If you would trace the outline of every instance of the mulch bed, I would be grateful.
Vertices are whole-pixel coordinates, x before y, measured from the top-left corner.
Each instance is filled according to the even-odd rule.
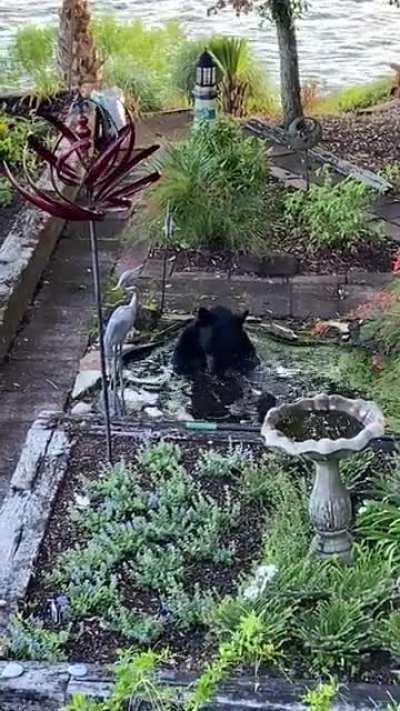
[[[50,114],[61,116],[65,115],[68,110],[72,100],[72,95],[66,92],[63,92],[50,99],[46,99],[42,101],[37,106],[27,95],[0,97],[0,109],[11,115],[26,118],[32,118],[32,116]]]
[[[104,450],[104,440],[97,437],[78,436],[73,450],[68,472],[57,498],[37,564],[38,572],[31,585],[26,609],[46,618],[49,596],[55,592],[44,585],[43,575],[53,569],[60,553],[83,541],[81,535],[73,528],[69,516],[70,506],[75,502],[75,493],[81,490],[82,477],[91,480],[98,478]],[[198,582],[204,590],[215,588],[221,596],[233,592],[240,572],[250,570],[262,544],[261,526],[263,518],[257,504],[243,506],[239,526],[229,532],[229,540],[234,540],[236,545],[235,559],[229,567],[210,562],[202,561],[195,563],[191,576],[193,583]],[[83,661],[107,662],[116,658],[118,650],[128,645],[118,633],[102,629],[98,617],[85,620],[83,630],[67,648],[68,658]],[[210,645],[205,643],[206,631],[200,628],[180,632],[178,625],[165,630],[158,643],[160,648],[169,647],[176,665],[189,670],[199,667],[206,656],[210,654]],[[135,589],[131,582],[123,591],[125,604],[139,611],[156,614],[160,603],[157,594],[149,590]],[[224,487],[228,487],[234,500],[238,497],[237,487],[234,482],[217,479],[201,479],[201,491],[220,502],[224,495]],[[138,442],[126,437],[114,438],[114,460],[124,459],[127,463],[134,461],[139,446]],[[207,438],[198,437],[195,442],[188,440],[184,444],[180,443],[183,463],[187,471],[191,472],[198,457],[199,447],[207,448]],[[252,449],[255,454],[264,451],[262,447],[253,444]],[[223,451],[228,447],[215,444],[214,448]],[[252,525],[249,531],[249,520]],[[189,580],[186,588],[190,587]]]
[[[383,273],[391,271],[393,262],[400,245],[391,241],[383,242],[363,242],[359,247],[346,251],[335,251],[327,249],[306,253],[302,245],[297,238],[288,239],[280,256],[291,256],[297,259],[297,268],[294,272],[300,274],[313,273],[322,275],[326,274],[343,273],[352,268],[373,272],[379,272]],[[179,272],[199,271],[209,273],[219,272],[233,275],[266,276],[290,276],[294,274],[276,273],[266,274],[263,265],[263,259],[242,253],[234,254],[228,250],[188,250],[182,251],[157,249],[150,252],[150,258],[158,259],[177,257],[172,271]],[[270,252],[275,255],[279,254],[277,248]]]
[[[400,101],[395,105],[385,110],[374,113],[351,113],[336,117],[327,117],[322,119],[323,136],[320,147],[328,150],[339,157],[362,167],[376,171],[395,161],[400,161]]]

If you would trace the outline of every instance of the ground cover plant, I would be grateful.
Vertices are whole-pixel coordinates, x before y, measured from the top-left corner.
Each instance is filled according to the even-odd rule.
[[[399,652],[400,627],[396,593],[400,561],[396,547],[399,523],[399,462],[366,452],[347,462],[343,474],[351,489],[356,520],[355,562],[350,568],[335,560],[323,562],[309,556],[311,533],[307,509],[311,480],[308,468],[243,445],[219,447],[182,445],[162,441],[141,449],[138,457],[99,472],[90,450],[82,466],[81,449],[75,455],[74,483],[69,479],[63,508],[55,510],[28,603],[12,621],[9,638],[1,642],[10,657],[54,660],[63,657],[113,661],[118,649],[126,648],[120,669],[128,665],[147,673],[144,691],[158,697],[152,685],[158,663],[199,670],[199,677],[185,703],[171,708],[198,709],[214,694],[218,684],[237,670],[280,673],[287,672],[306,677],[389,681]],[[86,701],[75,698],[68,709],[87,711]],[[61,613],[55,618],[49,613],[49,598]],[[119,707],[100,702],[101,711]]]

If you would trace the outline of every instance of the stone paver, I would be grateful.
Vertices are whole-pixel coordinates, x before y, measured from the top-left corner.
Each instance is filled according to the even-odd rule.
[[[22,325],[7,359],[0,367],[0,500],[6,491],[10,477],[17,461],[29,426],[42,410],[62,410],[74,382],[79,363],[87,345],[89,329],[93,318],[93,298],[90,249],[88,240],[75,235],[71,237],[63,236],[44,274],[27,321]],[[117,241],[103,238],[100,242],[100,261],[103,278],[111,270],[118,245]]]

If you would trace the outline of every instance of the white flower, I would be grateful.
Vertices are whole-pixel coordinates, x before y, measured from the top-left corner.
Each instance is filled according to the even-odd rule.
[[[262,565],[257,567],[252,583],[244,590],[243,595],[244,598],[254,601],[263,593],[267,585],[278,572],[278,568],[272,564],[270,565]]]

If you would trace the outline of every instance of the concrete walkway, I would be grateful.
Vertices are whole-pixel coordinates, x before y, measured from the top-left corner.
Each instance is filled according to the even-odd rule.
[[[22,325],[7,359],[0,367],[0,502],[7,489],[10,478],[17,461],[28,429],[39,413],[44,410],[63,410],[75,379],[79,363],[88,343],[88,335],[94,314],[90,247],[88,239],[73,234],[77,230],[67,228],[45,272],[33,304]],[[100,261],[103,280],[112,268],[119,243],[113,239],[101,239],[100,244]]]

